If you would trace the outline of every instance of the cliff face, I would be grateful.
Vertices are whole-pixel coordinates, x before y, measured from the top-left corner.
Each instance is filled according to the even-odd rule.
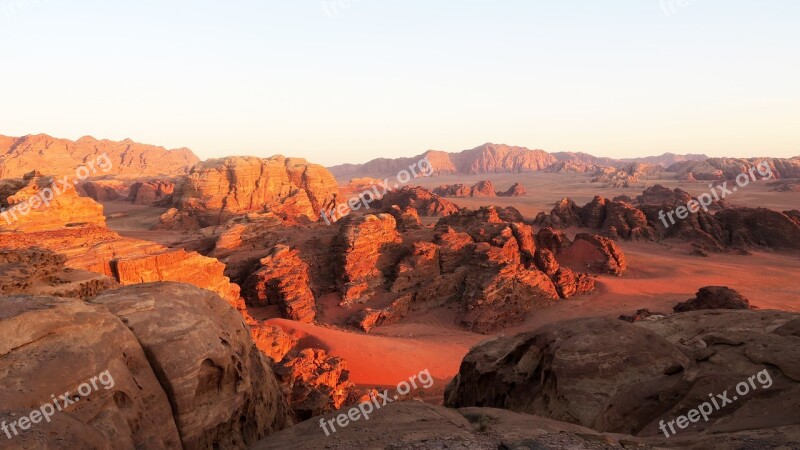
[[[175,189],[174,202],[176,209],[167,222],[191,220],[201,226],[218,225],[237,215],[253,212],[271,211],[286,219],[306,218],[313,221],[318,220],[323,207],[331,202],[338,192],[336,179],[324,168],[301,159],[275,156],[267,159],[252,157],[232,157],[208,160],[196,165]]]
[[[141,176],[175,175],[184,174],[200,160],[187,148],[168,150],[162,147],[137,143],[128,139],[122,141],[98,140],[88,136],[75,141],[55,138],[44,134],[16,138],[0,136],[0,178],[15,178],[32,171],[38,170],[55,175],[74,175],[78,168],[104,154],[108,155],[111,160],[112,168],[102,174],[120,175],[134,177]]]

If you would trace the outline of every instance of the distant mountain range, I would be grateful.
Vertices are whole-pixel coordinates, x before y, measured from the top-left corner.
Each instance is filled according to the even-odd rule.
[[[395,174],[417,161],[427,157],[431,163],[436,174],[466,174],[517,173],[540,171],[560,163],[568,163],[575,165],[622,167],[631,163],[643,163],[660,165],[665,168],[679,162],[706,160],[709,156],[692,154],[686,155],[679,155],[668,153],[658,156],[638,158],[618,159],[599,157],[584,153],[566,152],[549,153],[542,150],[533,150],[522,147],[488,143],[473,149],[455,153],[431,150],[415,157],[391,159],[382,158],[373,160],[363,164],[344,164],[328,168],[335,176],[344,178],[354,176],[386,176]]]
[[[59,175],[74,174],[79,167],[105,153],[110,157],[113,167],[108,173],[127,177],[170,176],[186,174],[199,159],[191,150],[184,148],[169,150],[162,147],[137,143],[129,139],[121,141],[100,140],[87,136],[74,141],[56,138],[43,134],[20,137],[0,136],[0,178],[17,178],[29,172],[36,170],[48,175]]]

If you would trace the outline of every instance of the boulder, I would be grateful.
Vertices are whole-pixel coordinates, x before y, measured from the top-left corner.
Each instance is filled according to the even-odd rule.
[[[746,298],[734,290],[727,287],[719,286],[710,286],[701,288],[697,293],[696,297],[685,302],[677,304],[674,308],[674,312],[682,312],[715,309],[754,309]]]
[[[101,295],[92,300],[93,305],[102,305],[119,318],[136,337],[169,398],[179,434],[185,448],[240,448],[253,444],[267,435],[289,425],[288,406],[273,373],[254,343],[242,316],[216,294],[189,285],[174,283],[158,283],[132,286]]]

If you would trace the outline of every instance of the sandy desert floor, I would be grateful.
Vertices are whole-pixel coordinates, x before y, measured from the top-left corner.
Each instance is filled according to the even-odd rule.
[[[643,308],[656,312],[669,312],[676,303],[692,298],[701,286],[726,285],[742,293],[758,308],[800,311],[800,255],[758,252],[749,255],[717,254],[704,258],[690,255],[690,245],[679,241],[667,241],[662,243],[618,242],[626,254],[629,270],[620,278],[600,276],[596,291],[591,294],[563,301],[552,307],[532,313],[526,321],[497,335],[507,335],[532,330],[544,324],[566,319],[594,316],[616,317]],[[401,323],[377,328],[369,335],[328,326],[309,325],[281,319],[268,319],[269,323],[275,324],[302,337],[301,344],[325,348],[330,354],[345,358],[351,371],[351,379],[361,387],[392,386],[427,368],[438,382],[423,394],[432,402],[439,402],[446,383],[456,374],[461,360],[471,346],[493,337],[467,332],[456,323],[456,310],[441,308],[430,312],[412,315]],[[458,177],[441,177],[414,180],[425,187],[457,183],[473,184],[481,179],[490,179],[498,190],[504,190],[517,181],[527,189],[527,195],[515,198],[488,198],[450,199],[460,206],[475,208],[485,205],[515,206],[529,219],[541,211],[549,211],[554,203],[564,197],[570,197],[580,205],[589,202],[596,194],[610,197],[625,194],[635,198],[645,186],[612,190],[588,183],[583,176],[535,173],[530,174]],[[190,236],[177,232],[148,231],[163,210],[111,202],[106,205],[106,214],[125,211],[128,216],[109,220],[109,226],[124,235],[164,243],[177,242]],[[800,209],[800,197],[795,193],[771,192],[764,182],[756,182],[727,199],[736,205],[768,207],[779,210]],[[695,196],[708,191],[708,183],[688,183],[672,180],[646,181],[647,186],[659,183],[669,187],[680,187]],[[335,301],[320,300],[326,308],[337,307]]]

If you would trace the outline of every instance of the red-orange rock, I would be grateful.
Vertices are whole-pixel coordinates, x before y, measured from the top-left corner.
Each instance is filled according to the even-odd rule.
[[[106,225],[102,206],[90,198],[80,197],[71,183],[52,177],[30,177],[25,179],[0,180],[0,231],[32,232],[36,231],[55,230],[67,227],[89,224],[102,226]]]
[[[320,349],[303,349],[297,357],[287,358],[275,367],[275,373],[283,384],[291,406],[300,420],[304,420],[340,408],[351,398],[353,385],[349,380],[349,371],[343,359],[327,355],[325,351]]]
[[[380,208],[388,208],[395,204],[404,210],[409,206],[416,210],[420,216],[447,216],[456,213],[459,209],[456,205],[441,197],[421,187],[410,187],[406,186],[398,190],[389,192],[374,204]]]
[[[134,204],[145,205],[151,205],[165,200],[174,193],[175,183],[168,181],[152,181],[150,182],[136,182],[131,186],[129,195],[127,199]]]
[[[34,170],[42,170],[46,168],[46,173],[60,175],[75,175],[78,168],[106,153],[111,161],[110,170],[103,169],[102,175],[121,175],[131,177],[185,174],[199,160],[190,150],[185,148],[170,150],[160,147],[137,143],[128,139],[118,142],[106,140],[99,140],[86,136],[74,142],[66,139],[60,139],[41,134],[14,138],[0,137],[0,178],[15,178]]]
[[[379,265],[379,260],[383,253],[390,250],[392,244],[399,244],[401,240],[396,228],[395,218],[388,214],[353,216],[348,217],[344,220],[334,246],[339,255],[336,269],[339,276],[337,284],[342,297],[343,304],[366,301],[373,293],[373,289],[383,283],[384,277]]]
[[[284,245],[278,245],[265,257],[260,260],[260,268],[246,279],[242,286],[243,295],[249,306],[263,306],[269,304],[277,304],[285,318],[305,323],[312,323],[316,316],[316,303],[310,284],[308,265],[301,259],[297,250]]]
[[[167,227],[173,225],[168,219],[184,221],[191,217],[201,226],[220,225],[235,216],[253,212],[263,212],[270,211],[288,220],[303,218],[313,221],[317,221],[324,206],[331,202],[338,190],[337,182],[330,173],[321,166],[311,164],[302,159],[275,156],[267,159],[251,157],[232,157],[208,160],[194,166],[191,171],[175,188],[174,203],[177,213],[165,219]]]

